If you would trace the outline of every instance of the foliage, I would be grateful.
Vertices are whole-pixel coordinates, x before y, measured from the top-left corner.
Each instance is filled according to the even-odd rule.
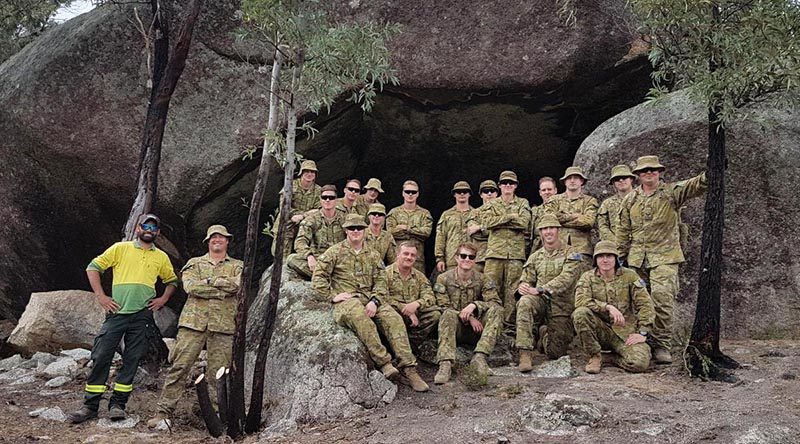
[[[629,0],[629,5],[641,21],[645,33],[653,36],[653,47],[649,55],[655,70],[653,74],[654,86],[649,95],[651,99],[657,99],[670,89],[690,88],[691,96],[709,109],[719,110],[719,125],[741,116],[741,108],[746,104],[764,99],[768,93],[796,90],[800,81],[800,2],[793,0]],[[793,102],[793,94],[782,94],[783,102]],[[711,11],[716,6],[718,14]],[[793,103],[781,103],[784,107]]]
[[[2,0],[0,4],[0,63],[18,51],[33,39],[55,23],[50,19],[60,6],[69,4],[72,0]]]

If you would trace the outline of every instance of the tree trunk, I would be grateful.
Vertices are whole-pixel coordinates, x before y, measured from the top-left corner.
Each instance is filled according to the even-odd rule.
[[[144,126],[139,159],[139,170],[136,193],[124,230],[123,237],[128,240],[133,239],[136,224],[140,216],[152,210],[157,196],[158,174],[163,136],[169,105],[179,79],[183,71],[190,46],[194,27],[203,0],[191,0],[187,6],[186,13],[172,56],[163,68],[169,47],[168,32],[168,21],[163,19],[163,8],[157,0],[152,0],[151,7],[156,8],[154,12],[156,40],[154,46],[153,87]]]
[[[268,300],[263,320],[264,326],[258,349],[253,372],[251,399],[245,429],[246,433],[256,433],[260,427],[262,415],[265,366],[275,322],[282,277],[283,259],[284,249],[280,247],[284,244],[286,232],[291,212],[292,181],[294,176],[295,164],[295,147],[297,116],[297,110],[296,97],[294,93],[299,86],[303,63],[301,52],[297,57],[294,67],[288,111],[286,154],[284,170],[283,198],[280,210],[281,218],[275,241],[279,247],[275,251],[275,256],[273,261]]]
[[[222,423],[214,409],[209,394],[208,382],[205,379],[205,375],[201,374],[195,381],[196,392],[198,397],[198,403],[201,411],[201,415],[209,433],[213,437],[218,437],[222,435],[223,429]]]
[[[219,417],[223,425],[227,424],[228,393],[227,379],[228,373],[227,368],[223,367],[220,367],[215,375],[217,381],[216,385],[217,391],[217,399],[218,403]]]
[[[262,156],[249,209],[241,285],[237,297],[236,329],[234,335],[231,367],[229,376],[228,435],[234,438],[238,438],[244,429],[245,411],[244,386],[244,360],[246,348],[245,339],[246,333],[247,313],[250,297],[256,255],[258,251],[257,242],[260,231],[259,223],[262,200],[269,173],[270,156],[269,151],[270,140],[265,138],[262,152]],[[272,133],[277,129],[278,113],[278,93],[280,78],[280,71],[284,56],[282,50],[276,50],[273,65],[270,87],[270,104],[267,131]]]

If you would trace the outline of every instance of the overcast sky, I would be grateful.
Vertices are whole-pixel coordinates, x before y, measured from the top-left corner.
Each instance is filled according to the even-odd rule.
[[[62,23],[76,16],[89,11],[95,7],[90,0],[75,0],[68,6],[63,6],[57,10],[54,16],[54,20],[59,23]]]

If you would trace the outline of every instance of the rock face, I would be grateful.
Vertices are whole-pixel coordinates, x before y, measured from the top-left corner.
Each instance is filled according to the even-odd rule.
[[[534,433],[560,436],[573,433],[581,427],[590,426],[594,424],[602,418],[602,412],[599,407],[587,401],[560,394],[550,393],[543,400],[535,401],[518,414],[522,426],[527,430]]]
[[[333,420],[391,402],[398,388],[375,370],[365,348],[352,332],[334,323],[329,303],[314,300],[318,297],[307,282],[289,281],[290,273],[285,273],[275,328],[266,366],[264,402],[269,403],[269,410],[265,409],[268,424]],[[264,303],[268,289],[268,273],[265,273],[262,288],[249,313],[248,344],[257,345],[263,323],[256,320],[263,318]],[[250,381],[256,350],[248,352],[246,381]]]
[[[452,0],[436,3],[413,0],[405,2],[324,2],[325,6],[343,19],[373,18],[402,24],[405,31],[390,44],[403,86],[387,91],[376,108],[385,111],[370,118],[351,106],[337,106],[333,115],[314,119],[322,131],[313,141],[301,141],[300,152],[318,161],[321,171],[318,181],[340,183],[347,177],[385,176],[386,204],[400,203],[399,185],[412,173],[427,193],[466,178],[475,184],[517,164],[534,174],[554,174],[570,162],[579,139],[608,117],[638,101],[648,84],[646,63],[613,64],[626,53],[631,34],[617,26],[622,0],[596,1],[600,13],[580,7],[576,28],[564,26],[551,0],[509,4],[491,1],[477,6]],[[130,7],[107,4],[53,29],[0,66],[0,159],[6,167],[0,179],[0,248],[7,253],[0,260],[0,318],[17,318],[22,312],[31,292],[55,288],[80,288],[86,285],[83,271],[88,261],[117,239],[131,201],[142,125],[148,96],[146,64]],[[249,200],[257,158],[245,163],[239,158],[243,146],[257,145],[267,114],[263,85],[266,76],[231,43],[238,1],[207,2],[200,18],[187,65],[171,103],[164,139],[157,209],[168,228],[164,232],[183,258],[201,253],[204,230],[212,223],[224,223],[239,240],[244,238],[246,211],[240,200]],[[429,193],[420,200],[437,215],[450,205],[449,193]],[[265,213],[274,207],[281,178],[274,174],[268,185]],[[398,163],[388,152],[419,160],[418,168]],[[232,254],[241,257],[241,244],[234,241]],[[528,177],[523,191],[535,196]],[[443,159],[459,160],[448,169]],[[472,166],[487,162],[480,170]]]
[[[104,319],[104,312],[97,302],[93,293],[76,290],[32,293],[30,301],[17,326],[9,338],[7,344],[22,353],[31,354],[38,351],[57,352],[62,349],[83,348],[90,349]]]
[[[800,321],[791,308],[800,306],[800,254],[796,247],[800,241],[800,198],[789,184],[794,183],[800,167],[799,115],[763,105],[754,109],[751,119],[730,125],[726,133],[729,165],[726,175],[726,209],[722,303],[722,329],[728,337],[757,336],[797,336],[800,332]],[[582,143],[574,162],[584,167],[589,175],[590,192],[597,196],[608,191],[607,183],[611,166],[618,163],[632,163],[639,155],[656,154],[667,168],[665,178],[669,182],[688,178],[704,171],[707,148],[706,113],[689,99],[685,92],[676,92],[657,106],[641,105],[624,112],[602,124]],[[683,214],[684,220],[690,227],[690,246],[687,253],[687,262],[681,268],[681,291],[677,302],[676,329],[691,328],[696,298],[704,198],[699,198],[690,202]],[[760,119],[769,126],[757,124]]]

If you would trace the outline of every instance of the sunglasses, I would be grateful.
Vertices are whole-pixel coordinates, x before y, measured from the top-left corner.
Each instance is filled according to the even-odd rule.
[[[143,223],[144,224],[140,224],[140,226],[142,230],[151,232],[158,231],[158,225],[153,224],[149,224]]]
[[[471,192],[468,190],[456,190],[452,193],[457,194],[468,194]]]
[[[360,226],[358,227],[350,227],[344,228],[348,231],[355,231],[359,232],[364,230],[364,227],[360,227]]]
[[[645,168],[640,170],[639,169],[639,173],[649,173],[659,171],[661,170],[654,168]]]
[[[469,254],[460,253],[459,252],[458,257],[463,260],[469,259],[470,260],[474,260],[476,259],[476,255],[474,254]]]
[[[403,193],[411,195],[414,195],[418,193],[418,190],[403,190]]]
[[[360,188],[349,187],[345,187],[345,190],[350,191],[356,193],[360,192],[361,191]]]
[[[337,197],[334,195],[322,195],[321,198],[321,200],[329,201],[331,200],[335,200]]]
[[[486,194],[497,193],[497,190],[495,189],[483,189],[479,191],[481,192],[479,193]]]
[[[368,216],[383,217],[385,216],[385,214],[377,213],[369,213]]]
[[[503,185],[507,186],[511,185],[515,185],[517,183],[513,181],[504,180],[499,182],[499,185],[503,186]]]

